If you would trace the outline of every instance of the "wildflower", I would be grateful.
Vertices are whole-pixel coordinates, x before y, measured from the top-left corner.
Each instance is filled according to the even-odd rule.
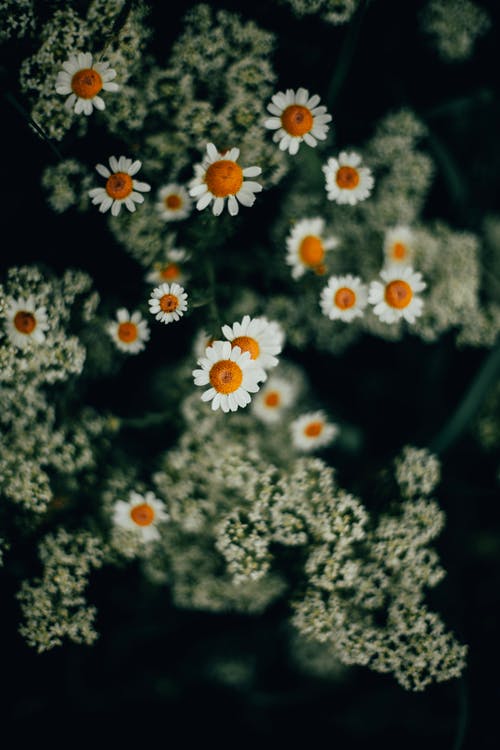
[[[222,326],[222,331],[227,340],[231,342],[232,347],[239,347],[242,352],[249,352],[253,364],[258,366],[265,370],[278,364],[278,360],[275,355],[281,352],[284,336],[283,332],[277,323],[269,322],[265,317],[255,318],[245,315],[240,323],[236,321],[232,326],[226,325]]]
[[[9,338],[17,347],[22,348],[28,346],[30,342],[41,343],[45,340],[45,332],[49,327],[45,306],[36,307],[35,298],[31,296],[26,299],[20,298],[16,299],[12,298],[8,298],[5,315],[7,320],[6,325],[6,331]]]
[[[321,292],[320,304],[323,314],[333,320],[341,320],[345,322],[350,322],[357,317],[361,317],[367,304],[367,287],[362,282],[360,278],[350,275],[344,276],[331,276],[326,287]]]
[[[327,445],[333,441],[338,434],[339,428],[334,424],[327,421],[325,414],[321,411],[316,411],[305,414],[295,419],[290,426],[292,436],[292,440],[294,447],[305,452],[309,452]]]
[[[261,174],[261,167],[254,166],[243,169],[236,163],[240,153],[239,149],[233,148],[223,154],[218,152],[213,143],[208,143],[207,148],[207,154],[203,162],[195,167],[195,177],[191,180],[189,194],[197,200],[196,206],[198,210],[203,210],[213,201],[213,215],[220,215],[224,208],[225,199],[228,199],[228,210],[231,215],[236,215],[239,210],[238,202],[249,207],[255,203],[255,193],[262,191],[262,186],[258,182],[244,180],[245,177],[255,177]]]
[[[285,412],[295,402],[296,394],[296,387],[288,380],[275,376],[271,376],[264,386],[254,398],[252,402],[252,410],[255,416],[260,420],[267,423],[275,423],[281,420]]]
[[[209,389],[204,392],[200,398],[204,401],[212,401],[211,406],[213,410],[221,408],[223,412],[235,411],[240,407],[245,407],[251,400],[250,393],[256,393],[259,389],[258,381],[265,379],[265,373],[252,363],[251,356],[249,350],[244,352],[237,346],[232,347],[230,341],[215,341],[205,352],[205,357],[201,357],[198,362],[201,368],[193,371],[194,383],[198,386],[210,385]]]
[[[200,329],[195,336],[193,344],[193,353],[196,359],[205,356],[205,352],[207,347],[212,346],[215,340],[216,340],[214,336],[209,334],[205,329]]]
[[[385,235],[384,244],[384,252],[385,260],[387,265],[397,265],[399,266],[411,264],[414,254],[414,234],[408,226],[401,225],[387,230]]]
[[[183,248],[171,248],[165,254],[165,260],[162,262],[156,262],[146,275],[145,279],[148,283],[159,284],[165,282],[170,283],[175,282],[179,283],[186,279],[186,274],[182,266],[183,261],[187,260],[188,254]]]
[[[155,315],[156,319],[166,324],[178,320],[187,309],[187,294],[182,286],[174,282],[173,284],[163,283],[154,289],[149,300],[150,313]]]
[[[169,516],[163,503],[155,496],[153,492],[146,492],[144,496],[134,491],[130,491],[128,501],[119,500],[114,504],[113,511],[113,523],[118,526],[124,529],[133,531],[139,535],[142,541],[146,543],[160,539],[160,533],[158,529],[158,524],[168,520]]]
[[[407,266],[402,268],[392,267],[382,271],[380,275],[384,282],[374,281],[370,284],[368,299],[369,303],[374,305],[374,312],[383,322],[392,323],[404,318],[407,322],[412,323],[422,314],[423,300],[416,294],[426,288],[426,284],[422,279],[421,274],[413,271],[413,267]]]
[[[63,95],[68,95],[64,106],[68,109],[73,109],[76,114],[83,113],[88,116],[92,113],[94,107],[100,110],[105,110],[105,102],[99,95],[102,90],[114,92],[118,91],[119,87],[113,80],[117,75],[115,70],[109,67],[109,62],[105,61],[93,63],[93,57],[91,53],[84,53],[80,52],[69,57],[62,65],[63,70],[58,73],[56,81],[56,93]]]
[[[181,185],[174,183],[170,183],[162,187],[158,192],[158,199],[156,205],[157,210],[161,218],[167,222],[185,219],[191,213],[192,205],[192,201],[186,189]]]
[[[311,270],[320,275],[325,272],[325,253],[329,250],[335,248],[339,243],[338,239],[332,236],[327,238],[323,237],[325,223],[322,218],[304,219],[295,224],[286,240],[287,250],[286,263],[292,267],[292,278],[299,279],[307,270]]]
[[[139,311],[132,312],[132,316],[125,308],[119,308],[116,313],[117,320],[109,323],[107,327],[108,332],[118,349],[124,352],[135,354],[143,350],[145,346],[145,342],[149,339],[150,333],[148,325]]]
[[[298,152],[300,145],[304,140],[310,147],[315,147],[318,140],[325,140],[329,126],[327,125],[332,119],[331,115],[326,114],[326,106],[317,106],[321,98],[317,95],[309,96],[308,89],[300,88],[295,92],[291,89],[287,89],[286,93],[281,91],[272,96],[272,102],[267,105],[267,109],[273,116],[265,121],[264,126],[269,129],[276,131],[273,137],[273,142],[278,142],[281,150],[288,150],[290,155],[294,155]]]
[[[325,175],[327,196],[329,200],[333,200],[340,204],[348,204],[353,205],[369,197],[374,181],[371,171],[368,167],[360,167],[361,158],[357,153],[341,151],[338,158],[331,157],[322,168]]]
[[[110,170],[102,164],[96,164],[96,171],[107,180],[105,188],[92,188],[88,193],[95,205],[99,204],[99,211],[104,213],[110,208],[113,216],[117,216],[120,212],[122,203],[133,213],[136,209],[135,203],[143,203],[145,197],[140,193],[150,191],[151,187],[146,183],[137,181],[131,178],[140,170],[142,164],[139,160],[133,161],[123,156],[118,159],[112,155],[109,159]]]

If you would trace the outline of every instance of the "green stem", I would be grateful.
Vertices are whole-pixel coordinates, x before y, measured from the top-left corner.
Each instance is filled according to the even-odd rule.
[[[46,134],[44,130],[36,122],[10,92],[5,92],[4,97],[41,137],[47,144],[60,161],[64,161],[64,157]]]
[[[462,677],[459,684],[459,714],[453,750],[461,750],[464,741],[468,718],[468,702],[466,686],[464,678]]]
[[[339,56],[337,60],[335,70],[331,78],[326,98],[327,107],[330,112],[333,109],[335,102],[346,79],[354,56],[355,51],[363,17],[370,0],[361,0],[347,31]]]
[[[172,418],[171,410],[167,412],[152,412],[139,417],[119,418],[120,428],[126,428],[139,429],[153,427],[160,425]]]

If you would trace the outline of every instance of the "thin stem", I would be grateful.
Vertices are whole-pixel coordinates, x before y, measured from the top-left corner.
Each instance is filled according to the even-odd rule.
[[[339,56],[336,63],[335,70],[331,78],[326,98],[328,109],[331,111],[346,79],[353,59],[360,30],[364,14],[370,0],[361,0],[361,1],[348,28]]]
[[[10,92],[6,91],[4,95],[6,99],[28,123],[42,138],[61,162],[65,159],[56,146],[52,142],[43,129],[36,122]]]
[[[466,686],[464,678],[462,677],[459,684],[459,713],[454,745],[453,746],[453,750],[461,750],[464,741],[468,718],[468,700]]]

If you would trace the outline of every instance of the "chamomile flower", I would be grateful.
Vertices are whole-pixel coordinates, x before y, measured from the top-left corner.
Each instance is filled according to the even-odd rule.
[[[209,334],[205,329],[200,329],[195,336],[193,344],[193,352],[194,356],[197,360],[201,357],[204,357],[207,347],[211,346],[214,342],[216,340],[214,336]]]
[[[110,169],[101,164],[96,164],[96,171],[107,180],[105,187],[95,188],[88,191],[94,205],[99,205],[99,211],[103,213],[110,209],[113,216],[117,216],[120,212],[123,202],[129,211],[133,212],[137,209],[135,203],[144,203],[144,196],[140,193],[150,191],[151,188],[149,184],[132,179],[135,174],[140,170],[142,164],[139,160],[133,161],[123,156],[118,157],[110,156],[109,161]]]
[[[317,411],[304,414],[291,423],[290,427],[292,436],[292,441],[295,448],[305,452],[309,452],[323,447],[331,443],[337,436],[339,432],[337,425],[328,422],[325,414],[321,411]]]
[[[250,207],[255,203],[255,194],[262,190],[260,183],[245,180],[246,177],[255,177],[261,174],[261,168],[257,166],[248,167],[243,169],[237,163],[240,152],[238,148],[232,148],[223,154],[218,151],[213,143],[208,143],[207,148],[207,154],[201,165],[195,165],[195,177],[191,180],[189,194],[197,200],[196,206],[198,210],[203,210],[213,201],[212,211],[214,215],[220,215],[224,208],[226,197],[228,202],[228,210],[231,215],[236,215],[239,211],[239,204]]]
[[[49,327],[48,319],[45,306],[41,306],[37,307],[34,297],[31,296],[26,299],[20,298],[7,298],[5,314],[6,322],[6,332],[10,340],[19,348],[24,348],[30,345],[30,343],[39,344],[43,343],[45,339],[45,332]]]
[[[114,525],[135,532],[145,544],[160,539],[160,532],[157,525],[168,520],[169,516],[163,502],[156,498],[153,492],[146,492],[144,496],[134,491],[130,491],[128,501],[119,500],[114,504],[112,518]]]
[[[377,281],[371,282],[368,297],[368,302],[374,306],[374,312],[382,322],[393,323],[403,319],[410,323],[414,323],[416,318],[422,314],[423,300],[417,294],[427,287],[419,272],[415,272],[411,266],[397,267],[393,266],[381,271],[380,275],[384,283]]]
[[[192,201],[185,187],[176,183],[169,183],[161,188],[158,192],[156,208],[161,218],[167,222],[182,220],[188,217],[192,209]]]
[[[325,184],[328,200],[335,201],[339,204],[348,204],[353,205],[369,197],[375,181],[369,168],[360,166],[361,158],[357,153],[341,151],[338,158],[331,157],[322,168],[325,176]]]
[[[306,271],[311,270],[320,275],[325,272],[325,255],[328,250],[335,248],[339,244],[339,240],[333,236],[324,237],[325,221],[321,218],[302,219],[295,224],[286,240],[287,251],[286,263],[292,267],[292,278],[299,279]]]
[[[320,306],[324,315],[328,317],[332,320],[340,320],[346,322],[350,322],[357,317],[361,317],[367,304],[368,299],[367,292],[367,287],[362,282],[360,278],[350,275],[344,276],[331,276],[326,287],[322,290],[320,300]]]
[[[252,401],[252,410],[255,416],[260,420],[266,423],[271,424],[279,422],[288,409],[293,405],[296,399],[297,389],[289,380],[272,375],[261,389],[255,396]]]
[[[56,81],[56,92],[61,95],[68,95],[64,106],[68,109],[73,109],[76,114],[90,115],[94,109],[105,110],[105,102],[99,94],[103,91],[115,92],[119,90],[118,84],[113,81],[117,74],[107,61],[93,62],[93,57],[91,53],[80,52],[69,57],[62,65],[62,70],[58,73]]]
[[[174,282],[173,284],[163,283],[154,289],[148,302],[151,314],[155,315],[156,319],[166,324],[179,320],[187,309],[187,294],[182,286]]]
[[[240,407],[246,407],[251,401],[250,393],[256,393],[259,389],[259,381],[264,379],[265,373],[251,361],[250,351],[242,352],[238,346],[232,347],[230,341],[214,341],[213,345],[206,348],[205,355],[198,360],[201,369],[193,370],[194,384],[198,386],[210,386],[201,396],[202,401],[211,401],[212,411],[221,408],[223,412],[235,411]]]
[[[316,94],[310,97],[307,89],[300,88],[296,91],[289,89],[285,92],[278,92],[272,96],[272,102],[266,106],[272,116],[263,123],[266,128],[276,131],[273,136],[273,141],[279,143],[279,148],[284,151],[288,149],[289,155],[296,155],[302,142],[314,148],[319,140],[325,140],[329,128],[328,124],[332,119],[331,115],[326,114],[326,106],[318,106],[321,98]]]
[[[386,265],[397,265],[401,267],[403,265],[411,265],[414,257],[414,245],[415,239],[414,234],[409,227],[400,225],[387,230],[384,239],[384,254]]]
[[[131,314],[124,308],[119,308],[116,313],[116,320],[109,322],[107,326],[107,331],[110,336],[119,350],[131,354],[135,354],[143,350],[145,346],[145,342],[149,340],[150,334],[149,326],[139,311],[135,311]]]
[[[145,280],[149,283],[158,285],[164,282],[170,283],[174,282],[181,283],[185,281],[187,277],[183,264],[187,259],[188,255],[185,249],[181,248],[170,248],[165,254],[164,260],[155,262],[152,267],[145,276]]]
[[[268,321],[265,317],[255,318],[245,315],[241,322],[235,322],[232,326],[226,325],[222,326],[222,332],[227,340],[231,342],[232,347],[239,347],[242,352],[249,352],[253,364],[258,366],[264,370],[278,365],[277,355],[281,352],[284,336],[282,329],[277,323]]]

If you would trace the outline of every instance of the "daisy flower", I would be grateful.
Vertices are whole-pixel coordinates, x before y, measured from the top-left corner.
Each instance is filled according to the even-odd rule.
[[[214,336],[209,334],[205,329],[200,329],[197,333],[194,339],[193,346],[193,353],[196,359],[198,359],[205,356],[206,349],[213,344],[215,340],[216,340]]]
[[[323,274],[325,270],[325,255],[327,251],[336,247],[339,243],[338,239],[332,236],[325,238],[323,235],[325,223],[321,217],[311,219],[303,219],[295,224],[286,240],[287,252],[286,263],[292,267],[292,278],[299,279],[307,270],[311,270],[318,274]]]
[[[119,308],[116,313],[117,320],[109,322],[106,330],[119,350],[128,353],[135,354],[143,350],[150,336],[150,332],[149,327],[139,311],[132,312],[132,316],[125,308]]]
[[[271,424],[280,421],[288,408],[295,402],[297,390],[294,384],[287,380],[276,376],[271,376],[263,387],[256,395],[252,401],[252,410],[255,416],[263,422]]]
[[[20,298],[16,299],[8,297],[5,311],[6,323],[6,331],[9,338],[17,347],[24,348],[32,342],[36,344],[41,344],[45,339],[45,332],[49,327],[46,310],[45,306],[36,307],[35,298],[31,296],[26,299]]]
[[[333,441],[339,433],[339,428],[334,424],[327,421],[325,414],[321,411],[306,413],[298,418],[290,424],[293,446],[299,450],[307,452],[324,447]]]
[[[174,282],[173,284],[163,283],[156,287],[151,294],[149,301],[150,313],[155,315],[156,319],[166,324],[178,320],[187,309],[187,294],[182,286]]]
[[[326,287],[321,291],[320,304],[323,314],[333,320],[341,320],[345,322],[350,322],[357,317],[361,317],[368,301],[367,294],[367,287],[362,282],[360,278],[350,275],[344,276],[331,276]]]
[[[338,158],[331,157],[322,168],[325,176],[327,196],[329,200],[333,200],[340,204],[348,204],[353,205],[369,197],[374,181],[371,171],[368,167],[360,167],[361,158],[357,153],[341,151]]]
[[[412,266],[396,267],[392,266],[386,270],[382,270],[380,275],[384,283],[377,281],[371,282],[369,290],[368,300],[370,304],[374,305],[374,311],[381,321],[388,323],[393,323],[403,318],[411,324],[421,315],[423,307],[423,300],[416,294],[427,287],[419,272],[414,272]]]
[[[69,57],[62,65],[62,70],[58,73],[56,81],[56,92],[61,95],[68,95],[64,106],[68,109],[73,109],[76,114],[90,115],[94,109],[105,110],[105,102],[99,95],[102,90],[114,92],[119,90],[118,84],[113,81],[117,74],[115,70],[109,67],[109,62],[105,61],[93,63],[93,57],[91,53],[84,53],[80,52]]]
[[[186,280],[187,275],[182,267],[182,263],[188,258],[187,252],[181,248],[171,248],[165,254],[165,260],[162,262],[156,262],[146,275],[145,280],[149,283],[156,284],[160,284],[164,282],[170,283],[175,282],[179,283]]]
[[[185,219],[191,213],[192,207],[192,201],[185,187],[176,183],[169,183],[159,190],[157,196],[156,208],[161,218],[167,222]]]
[[[245,315],[240,323],[236,321],[232,326],[226,325],[222,326],[222,332],[227,340],[231,342],[232,347],[239,347],[242,352],[249,352],[253,364],[258,366],[264,370],[278,365],[278,360],[275,355],[280,354],[284,339],[283,331],[277,323],[268,321],[265,317],[255,318]]]
[[[163,502],[156,498],[153,492],[146,492],[144,496],[134,491],[130,491],[128,501],[119,500],[113,505],[113,524],[124,529],[133,531],[139,535],[142,541],[146,543],[160,539],[160,533],[158,529],[158,524],[167,521],[169,517]]]
[[[243,169],[236,163],[240,153],[239,149],[233,148],[223,154],[218,151],[213,143],[208,143],[207,148],[207,154],[201,165],[195,165],[195,177],[191,180],[189,194],[197,200],[196,206],[198,210],[203,210],[214,200],[212,211],[214,215],[220,215],[224,208],[226,197],[228,202],[228,210],[231,215],[236,215],[239,210],[238,202],[245,206],[251,207],[255,201],[255,193],[262,191],[262,186],[258,182],[244,180],[248,177],[255,177],[261,174],[261,168],[257,166],[248,167]]]
[[[384,256],[387,265],[411,265],[414,255],[414,243],[415,239],[414,234],[408,226],[401,225],[390,229],[386,231],[384,242]]]
[[[211,401],[211,408],[215,410],[221,408],[223,412],[235,411],[240,407],[245,407],[251,400],[250,393],[256,393],[259,389],[259,381],[264,379],[265,375],[261,369],[253,364],[249,351],[242,352],[238,346],[232,347],[230,341],[215,341],[205,352],[205,357],[201,357],[198,362],[201,368],[193,371],[194,384],[198,386],[210,386],[201,396],[202,401]]]
[[[101,164],[96,164],[96,170],[102,177],[106,178],[106,186],[92,189],[87,192],[95,205],[99,204],[99,211],[104,213],[110,208],[113,216],[118,216],[123,202],[129,211],[133,212],[137,209],[135,203],[144,203],[144,196],[140,193],[150,191],[151,188],[149,184],[132,179],[135,174],[140,170],[142,164],[139,160],[133,161],[123,156],[118,157],[110,156],[109,161],[110,169]]]
[[[326,114],[326,106],[317,106],[321,98],[317,95],[309,96],[308,90],[300,87],[295,93],[291,88],[284,92],[279,92],[272,96],[272,102],[266,106],[272,116],[263,123],[266,128],[276,131],[273,136],[273,142],[279,142],[279,148],[284,151],[288,150],[289,154],[294,155],[298,152],[300,145],[303,141],[310,146],[315,147],[318,140],[325,140],[329,126],[327,125],[332,119],[331,115]]]

